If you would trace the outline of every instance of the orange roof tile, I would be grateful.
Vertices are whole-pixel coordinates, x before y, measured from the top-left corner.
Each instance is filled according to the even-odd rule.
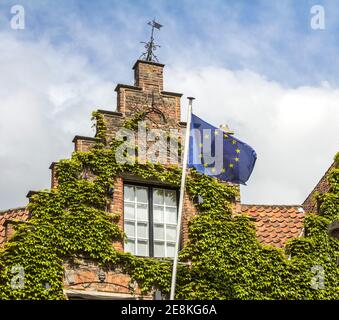
[[[280,248],[284,247],[287,240],[293,238],[300,236],[303,226],[302,222],[305,216],[301,206],[292,206],[270,205],[257,205],[241,204],[241,213],[255,218],[254,225],[255,223],[257,236],[260,242],[267,245],[272,245]]]
[[[29,215],[27,209],[23,207],[22,208],[10,209],[6,211],[1,211],[0,214],[0,247],[3,247],[4,244],[6,239],[6,233],[5,222],[11,220],[16,219],[20,221],[25,221],[27,220]]]

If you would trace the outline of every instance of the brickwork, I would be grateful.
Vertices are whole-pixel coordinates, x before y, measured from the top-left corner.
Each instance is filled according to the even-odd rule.
[[[4,245],[6,241],[7,241],[13,236],[14,232],[14,226],[19,222],[23,222],[27,220],[29,216],[29,214],[27,210],[23,207],[24,208],[11,209],[7,211],[0,212],[0,247],[1,249]]]
[[[131,277],[123,273],[121,269],[117,268],[113,269],[101,269],[96,263],[91,260],[82,258],[76,258],[75,261],[65,261],[64,268],[65,269],[64,276],[64,287],[67,291],[71,289],[79,292],[85,291],[89,293],[104,292],[112,292],[123,295],[131,295],[131,290],[137,297],[141,295],[140,289],[135,282],[131,282]]]
[[[116,214],[120,215],[120,217],[117,223],[121,229],[122,230],[124,230],[124,218],[123,214],[124,208],[123,196],[124,198],[123,191],[123,180],[120,176],[115,179],[114,186],[114,192],[113,199],[112,212]],[[124,243],[119,241],[120,242],[116,242],[113,244],[116,249],[122,251],[124,250]]]
[[[112,140],[115,137],[116,133],[122,125],[124,120],[125,120],[124,114],[123,114],[119,112],[115,112],[103,110],[98,110],[99,113],[103,116],[105,123],[107,127],[107,135],[106,137],[108,142]]]
[[[152,120],[152,116],[159,111],[164,115],[164,123],[161,123],[161,127],[166,127],[177,128],[180,121],[180,99],[182,95],[178,93],[167,92],[163,91],[163,69],[164,65],[151,62],[142,61],[138,60],[134,66],[135,76],[135,86],[118,84],[116,88],[117,96],[117,111],[123,114],[128,118],[141,111],[150,113],[145,117]]]
[[[133,67],[134,71],[135,79],[135,86],[142,88],[143,91],[148,92],[159,92],[163,91],[163,71],[164,65],[157,63],[138,60]]]
[[[107,128],[107,141],[113,139],[124,121],[140,113],[144,114],[144,119],[151,128],[159,128],[167,130],[171,128],[185,128],[186,124],[180,121],[181,115],[180,99],[182,94],[164,91],[163,80],[163,71],[164,65],[157,63],[138,60],[134,66],[134,85],[118,84],[115,90],[117,95],[117,111],[97,110],[103,115]],[[283,247],[288,238],[300,236],[304,214],[299,206],[276,206],[242,205],[239,197],[233,203],[233,214],[247,214],[251,216],[256,224],[258,239],[263,243]],[[99,292],[109,292],[123,296],[130,295],[131,285],[130,277],[118,269],[112,270],[104,270],[104,281],[99,279],[100,268],[92,261],[81,258],[76,262],[65,261],[65,277],[64,281],[65,289],[73,292],[95,292],[98,296]],[[0,248],[13,234],[13,226],[16,221],[26,221],[29,216],[26,207],[0,212]],[[121,215],[117,222],[123,231],[124,225],[123,187],[124,181],[133,182],[140,182],[141,177],[123,176],[115,178],[113,198],[107,207],[107,211]],[[184,212],[181,231],[181,247],[188,239],[189,223],[194,216],[198,214],[197,210],[189,196],[185,193],[184,204]],[[89,152],[97,139],[90,137],[76,136],[73,140],[75,151]],[[313,211],[316,205],[313,195],[317,191],[324,192],[328,190],[328,186],[325,176],[305,201],[303,205],[306,211]],[[50,166],[51,172],[51,187],[56,188],[58,184],[56,177],[56,162]],[[124,250],[124,242],[116,242],[112,245],[118,250]],[[93,175],[89,172],[86,179],[94,179]],[[159,183],[159,181],[141,181],[148,183]],[[136,294],[140,295],[140,289],[135,287]],[[156,142],[149,142],[147,146],[151,146]],[[28,197],[35,193],[29,192]],[[167,183],[161,183],[165,188]]]
[[[96,140],[95,138],[79,136],[75,136],[73,140],[74,146],[74,151],[86,152],[90,151],[94,144]]]
[[[183,214],[181,230],[181,247],[183,247],[188,240],[189,239],[188,235],[189,231],[189,224],[192,219],[193,218],[199,213],[193,203],[193,199],[190,199],[188,195],[185,192],[184,201]]]
[[[51,188],[53,189],[57,187],[58,185],[58,183],[56,175],[56,162],[54,162],[50,165],[49,169],[51,170]]]
[[[313,190],[302,204],[303,207],[306,212],[310,212],[316,213],[318,212],[317,203],[315,196],[318,193],[324,193],[328,191],[329,189],[329,184],[327,180],[328,175],[330,171],[330,170],[334,168],[334,162],[320,180]]]

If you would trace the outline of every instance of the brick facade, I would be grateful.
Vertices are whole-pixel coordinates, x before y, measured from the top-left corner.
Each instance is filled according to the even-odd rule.
[[[318,208],[316,198],[315,200],[315,195],[319,193],[324,193],[328,191],[329,189],[329,184],[327,179],[328,177],[329,172],[334,168],[334,162],[320,180],[313,190],[305,200],[302,205],[305,211],[308,212],[318,212]]]
[[[143,111],[145,120],[153,128],[169,129],[174,128],[185,128],[186,124],[180,122],[181,114],[180,98],[182,94],[164,91],[163,80],[163,73],[164,65],[157,63],[138,60],[133,67],[134,73],[134,85],[118,84],[115,89],[117,96],[117,106],[115,111],[97,110],[103,116],[107,127],[107,141],[113,139],[124,121]],[[94,262],[80,256],[76,261],[65,260],[65,276],[64,280],[65,292],[70,298],[91,298],[95,299],[138,298],[150,299],[150,295],[141,298],[139,288],[131,284],[130,277],[118,269],[112,270],[101,270]],[[243,213],[251,215],[258,220],[256,224],[259,240],[266,244],[272,244],[282,248],[287,238],[298,236],[302,227],[302,221],[303,215],[297,206],[289,208],[276,206],[272,207],[242,205],[238,197],[233,204],[234,215]],[[119,214],[118,224],[123,231],[124,225],[124,206],[123,202],[124,196],[124,182],[154,183],[166,187],[167,183],[156,181],[145,181],[140,178],[127,175],[123,175],[116,178],[114,184],[114,192],[112,200],[107,209],[111,213]],[[13,236],[13,225],[19,221],[24,222],[30,217],[26,207],[0,212],[0,247]],[[192,199],[190,199],[186,193],[184,201],[184,212],[181,233],[181,246],[188,240],[188,229],[189,221],[198,213]],[[74,151],[89,152],[97,139],[90,137],[77,136],[73,139]],[[58,184],[56,176],[56,162],[50,165],[51,173],[51,188],[56,188]],[[314,205],[311,194],[305,201],[303,205],[307,211],[314,210]],[[111,244],[118,250],[124,250],[124,242],[118,242]],[[326,190],[326,181],[321,179],[316,189]],[[276,237],[267,237],[276,232]],[[131,296],[131,287],[135,293]],[[28,197],[35,193],[29,192]]]
[[[11,209],[9,210],[0,212],[0,248],[3,248],[6,242],[10,240],[13,237],[14,233],[14,229],[15,225],[21,222],[28,220],[29,216],[28,210],[24,207],[22,208]]]

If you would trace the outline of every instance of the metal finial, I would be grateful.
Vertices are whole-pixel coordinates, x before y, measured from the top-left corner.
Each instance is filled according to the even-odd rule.
[[[230,130],[227,124],[221,124],[219,128],[227,134],[231,134],[230,135],[234,134],[234,131]]]
[[[156,22],[154,18],[152,21],[148,22],[148,25],[152,26],[151,33],[150,41],[148,42],[140,42],[146,45],[145,46],[146,52],[145,52],[141,55],[139,59],[142,59],[146,61],[154,61],[158,62],[158,59],[154,52],[160,45],[156,45],[154,41],[154,29],[156,29],[160,30],[160,28],[164,26],[157,22]]]
[[[187,97],[187,100],[188,98],[190,108],[192,108],[193,100],[195,100],[195,98],[193,97]]]

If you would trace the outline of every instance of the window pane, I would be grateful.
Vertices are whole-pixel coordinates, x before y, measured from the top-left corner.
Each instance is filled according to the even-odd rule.
[[[135,227],[134,222],[131,222],[125,221],[125,232],[128,238],[129,237],[135,237]]]
[[[148,253],[148,242],[146,241],[138,241],[137,244],[138,248],[137,249],[137,255],[140,256],[146,256],[150,255]]]
[[[172,258],[174,257],[175,249],[175,244],[169,243],[167,243],[167,257],[171,257]]]
[[[164,225],[155,224],[154,227],[154,239],[160,240],[164,240],[165,239],[164,236],[165,236],[164,231]]]
[[[136,190],[137,202],[148,203],[148,197],[147,188],[137,187],[136,186]]]
[[[166,229],[166,240],[169,241],[175,241],[176,237],[176,227],[172,226],[167,226]]]
[[[166,210],[165,219],[166,223],[178,224],[177,223],[177,209],[175,208],[167,207]]]
[[[173,190],[166,190],[165,193],[165,204],[169,206],[175,206],[177,205],[176,200],[176,192]]]
[[[127,252],[131,252],[129,253],[135,254],[135,241],[133,240],[128,240],[126,244],[125,245],[125,251]]]
[[[148,221],[148,205],[144,204],[138,204],[137,207],[137,218],[138,222],[139,220]]]
[[[127,201],[133,201],[135,200],[134,187],[126,185],[124,187],[124,200]]]
[[[154,222],[159,222],[163,223],[164,221],[164,207],[162,206],[154,205],[153,208],[153,216]]]
[[[153,202],[154,204],[158,204],[163,205],[164,203],[164,196],[163,192],[164,193],[162,189],[154,189],[153,192]]]
[[[124,206],[124,215],[125,219],[135,219],[135,208],[134,203],[125,203]]]
[[[165,255],[165,246],[164,242],[160,242],[156,241],[154,243],[154,256],[157,257],[164,257]]]
[[[137,237],[140,238],[148,238],[148,230],[147,223],[138,223],[137,228]]]

